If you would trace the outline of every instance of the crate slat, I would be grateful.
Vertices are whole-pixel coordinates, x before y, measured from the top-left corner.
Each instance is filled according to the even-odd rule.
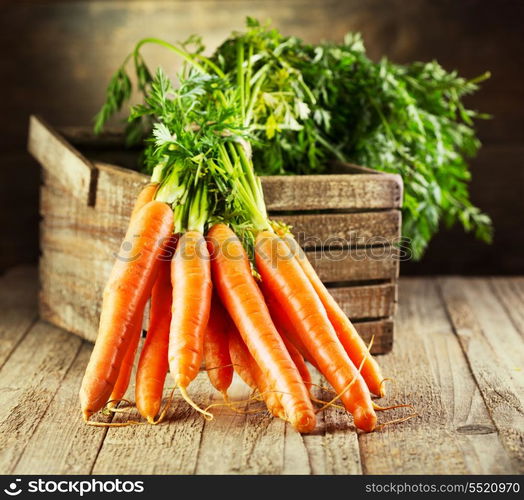
[[[361,322],[363,323],[356,322],[355,327],[365,342],[369,345],[369,344],[373,338],[373,343],[371,349],[371,354],[378,354],[387,353],[391,351],[393,345],[394,331],[394,323],[392,319],[384,319],[382,320]]]
[[[396,251],[392,247],[385,249],[340,249],[341,257],[334,260],[328,251],[308,251],[307,255],[322,280],[326,283],[396,279],[398,271],[398,261],[396,257]],[[80,256],[85,259],[106,259],[112,262],[118,254],[121,238],[105,233],[104,228],[93,229],[88,227],[79,226],[75,228],[56,225],[44,219],[41,226],[41,246],[66,254],[70,253]],[[371,251],[385,251],[384,255],[380,258],[373,257]]]
[[[402,184],[398,176],[390,174],[377,175],[365,174],[355,174],[351,175],[339,174],[329,175],[287,176],[273,176],[261,178],[267,206],[269,211],[314,210],[324,210],[328,209],[345,210],[361,210],[399,208],[402,197]]]
[[[397,256],[397,251],[393,246],[383,248],[339,249],[306,251],[308,257],[319,276],[324,282],[331,283],[376,280],[393,280],[398,278],[399,263]]]
[[[55,175],[57,180],[73,195],[88,205],[94,205],[95,200],[97,176],[98,171],[91,162],[84,157],[59,134],[52,129],[42,118],[35,116],[30,116],[28,148],[30,152],[40,163],[44,168],[44,173]]]
[[[400,237],[400,210],[388,210],[387,211],[373,212],[310,214],[288,215],[274,215],[273,218],[291,225],[294,236],[302,247],[306,249],[321,248],[360,247],[374,245],[392,244],[398,242]]]
[[[275,220],[284,222],[292,226],[295,237],[302,247],[307,249],[322,248],[358,247],[383,244],[392,244],[399,241],[400,212],[395,209],[382,212],[331,214],[308,214],[276,216]],[[84,210],[85,205],[71,196],[65,190],[56,190],[52,193],[52,183],[41,191],[41,212],[52,225],[59,227],[73,227],[80,225],[97,232],[109,232],[111,237],[121,238],[125,231],[125,227],[132,207],[130,201],[116,202],[115,193],[112,189],[112,200],[108,201],[104,194],[99,195],[96,210]]]
[[[391,174],[329,174],[325,175],[291,176],[266,176],[261,178],[267,208],[270,212],[293,211],[338,210],[373,210],[399,208],[402,196],[402,184],[399,176]],[[146,184],[148,180],[147,176],[122,168],[115,170],[115,166],[96,161],[95,166],[100,170],[98,192],[116,192],[120,190],[128,191]],[[108,195],[109,199],[117,200],[113,196]],[[106,176],[102,178],[104,172]]]

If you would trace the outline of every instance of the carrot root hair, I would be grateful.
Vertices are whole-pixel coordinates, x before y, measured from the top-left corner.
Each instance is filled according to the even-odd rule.
[[[247,399],[235,401],[230,401],[229,398],[223,402],[209,404],[205,409],[207,412],[210,408],[219,407],[227,407],[236,413],[247,415],[248,414],[253,414],[262,412],[260,409],[244,410],[239,409],[237,405],[247,404],[254,401],[261,402],[263,401],[263,396],[270,393],[287,394],[286,392],[269,390],[263,392],[253,391],[253,394]],[[282,416],[279,416],[282,420],[289,421],[288,419]],[[267,409],[263,411],[270,411],[266,408]]]
[[[206,372],[220,369],[230,367],[239,366],[241,365],[236,365],[233,363],[229,363],[229,364],[217,366],[215,366],[208,368],[206,366],[205,370]]]
[[[145,425],[146,423],[147,422],[143,422],[132,420],[125,422],[108,422],[86,421],[86,424],[90,426],[99,427],[125,427],[135,425]]]
[[[261,410],[242,410],[237,407],[237,405],[247,404],[253,401],[259,401],[260,395],[257,391],[253,391],[252,395],[247,399],[235,401],[231,401],[226,393],[222,393],[224,400],[223,402],[213,403],[207,406],[205,409],[207,412],[210,408],[219,407],[226,407],[234,411],[235,413],[246,414],[258,413]]]
[[[387,382],[392,382],[395,387],[395,379],[394,379],[390,377],[387,377],[383,379],[380,384],[380,397],[384,397],[386,392],[384,388],[383,387],[386,381]]]
[[[411,414],[397,419],[394,419],[378,425],[375,429],[375,431],[379,431],[390,425],[392,425],[404,422],[419,416],[421,415],[417,412],[415,412]]]
[[[317,409],[315,413],[318,413],[322,411],[331,406],[339,406],[332,404],[341,398],[343,394],[347,392],[351,387],[358,379],[359,374],[360,374],[366,360],[366,358],[363,358],[358,368],[357,373],[343,389],[340,393],[336,394],[334,398],[330,401],[324,404],[321,408]],[[370,349],[373,342],[373,338],[372,338],[368,347],[368,351]]]
[[[190,406],[203,415],[204,418],[209,421],[214,419],[212,418],[214,418],[213,414],[209,412],[205,409],[200,408],[189,396],[185,387],[184,387],[180,385],[178,387],[183,398]]]
[[[130,406],[134,406],[132,402],[133,401],[131,401],[127,399],[124,398],[120,399],[114,399],[107,402],[106,407],[101,411],[105,411],[113,413],[121,413],[126,411],[127,409],[126,407],[122,408],[118,408],[119,403],[123,402],[128,404]]]
[[[414,406],[410,404],[398,404],[384,407],[378,405],[373,402],[372,404],[375,411],[386,411],[398,408],[409,408],[414,409]]]

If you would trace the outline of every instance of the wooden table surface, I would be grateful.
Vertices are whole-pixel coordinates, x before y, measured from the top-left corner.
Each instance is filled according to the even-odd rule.
[[[0,278],[0,474],[164,474],[169,473],[198,474],[495,474],[524,472],[524,414],[522,400],[524,384],[524,277],[486,278],[402,278],[393,353],[379,358],[385,374],[396,379],[384,404],[412,403],[420,416],[370,434],[356,433],[349,416],[335,407],[319,414],[316,432],[302,436],[281,421],[270,418],[264,413],[238,414],[217,406],[214,421],[205,421],[175,395],[166,423],[158,426],[141,425],[113,428],[90,427],[81,422],[77,393],[92,345],[69,333],[38,320],[36,301],[37,277],[35,268],[15,268]],[[219,401],[205,376],[202,372],[189,390],[200,406]],[[402,408],[379,414],[381,422],[409,414],[410,409]],[[240,382],[234,384],[231,397],[240,400],[250,396]],[[114,423],[138,417],[132,408],[126,413],[113,416]],[[329,399],[329,393],[319,393],[320,398]],[[253,402],[242,407],[256,409]]]

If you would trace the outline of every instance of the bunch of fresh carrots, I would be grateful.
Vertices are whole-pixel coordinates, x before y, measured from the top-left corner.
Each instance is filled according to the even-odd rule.
[[[154,123],[146,160],[154,167],[151,181],[137,197],[123,245],[104,290],[99,332],[79,393],[85,421],[108,404],[115,404],[125,396],[141,335],[144,309],[150,298],[150,318],[147,336],[138,360],[135,401],[139,413],[152,424],[162,419],[162,399],[168,370],[183,398],[196,409],[204,413],[186,393],[204,361],[211,384],[226,397],[234,371],[259,394],[272,414],[289,422],[300,432],[311,432],[317,424],[311,394],[312,384],[306,361],[321,372],[360,430],[372,431],[377,427],[376,407],[370,395],[384,396],[384,377],[361,337],[319,278],[287,227],[268,219],[261,185],[251,162],[249,109],[251,79],[233,82],[219,74],[211,74],[206,58],[191,59],[188,55],[176,91],[162,70],[148,84],[146,101],[132,110],[131,119],[149,117]]]

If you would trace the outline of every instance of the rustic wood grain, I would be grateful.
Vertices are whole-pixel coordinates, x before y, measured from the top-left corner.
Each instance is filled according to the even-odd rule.
[[[89,205],[93,205],[96,187],[97,171],[91,163],[85,158],[41,118],[34,115],[30,117],[28,150],[44,168],[58,179],[71,194]]]
[[[171,408],[167,415],[165,423],[156,426],[140,425],[109,429],[103,443],[93,469],[93,474],[193,474],[197,465],[199,445],[204,424],[204,418],[192,408],[176,393]],[[189,392],[197,404],[205,406],[210,402],[213,390],[210,385],[205,372],[201,372],[189,387]],[[138,412],[133,408],[128,412],[115,415],[113,421],[118,422],[139,419]],[[166,386],[172,388],[172,380],[168,375]],[[129,393],[133,393],[132,386]]]
[[[238,413],[226,407],[217,407],[211,410],[215,416],[213,421],[205,422],[200,443],[198,461],[195,474],[236,474],[242,472],[242,438],[246,424],[246,414]],[[228,391],[230,400],[240,412],[247,410],[248,405],[246,401],[251,395],[251,389],[235,375],[231,386]],[[222,396],[215,391],[212,395],[212,404],[223,403]],[[231,452],[224,453],[225,448]],[[217,443],[222,443],[218,447]]]
[[[37,290],[38,286],[36,268],[27,266],[13,269],[0,278],[0,309],[1,313],[0,330],[0,364],[0,369],[37,319]]]
[[[100,447],[105,437],[107,429],[89,426],[84,423],[82,419],[79,405],[78,392],[84,372],[92,350],[92,344],[84,342],[49,406],[42,418],[16,466],[13,470],[13,474],[89,474],[92,468]],[[110,418],[97,415],[96,420],[109,422]]]
[[[363,213],[278,215],[274,218],[292,226],[295,237],[302,247],[308,249],[322,248],[331,249],[385,245],[399,242],[400,212],[396,210],[389,210],[384,212],[367,212]],[[41,213],[52,227],[79,230],[97,235],[119,240],[124,233],[133,204],[133,197],[126,194],[119,201],[118,193],[114,193],[116,186],[111,185],[113,178],[105,179],[105,173],[101,171],[102,180],[98,182],[103,186],[109,184],[106,189],[99,189],[96,210],[92,210],[76,200],[65,191],[60,190],[55,184],[49,183],[41,188]],[[126,186],[121,190],[125,192],[139,190],[143,183],[137,183],[128,190]]]
[[[330,213],[322,214],[274,215],[275,220],[282,221],[291,226],[294,236],[301,246],[306,249],[327,247],[331,248],[348,247],[362,247],[366,246],[391,244],[399,242],[400,234],[400,210],[388,210],[381,212],[373,212],[334,214]]]
[[[0,379],[2,383],[2,404],[0,404],[0,471],[5,474],[13,472],[20,457],[48,408],[75,358],[82,343],[81,339],[55,327],[39,321],[24,338],[4,365],[0,371]]]
[[[396,313],[397,305],[397,284],[387,283],[385,284],[356,286],[350,287],[328,287],[329,291],[349,318],[354,320],[364,318],[379,318],[392,316]]]
[[[265,176],[261,178],[267,208],[270,213],[276,213],[284,211],[339,210],[370,210],[400,208],[402,197],[402,182],[399,176],[391,174],[375,174],[336,174],[292,176]],[[148,177],[140,173],[121,168],[114,172],[115,166],[101,162],[95,162],[96,168],[107,175],[108,184],[101,183],[98,189],[109,193],[113,192],[125,192],[128,200],[132,200],[133,193],[137,193],[141,186],[147,183]],[[110,195],[106,197],[108,201],[120,202],[118,197]],[[103,182],[100,177],[98,182]]]
[[[524,472],[524,410],[522,403],[524,392],[524,374],[522,364],[524,360],[524,346],[521,335],[516,329],[501,303],[493,297],[492,289],[487,281],[479,279],[446,278],[439,281],[446,307],[463,350],[468,358],[472,371],[495,426],[498,430],[505,447],[516,463],[520,471]]]
[[[393,344],[395,326],[393,320],[389,319],[360,322],[354,322],[354,325],[360,335],[368,345],[373,341],[370,352],[373,354],[383,354],[388,353],[392,350]]]
[[[228,392],[230,399],[241,412],[254,412],[252,413],[237,413],[226,407],[212,409],[216,419],[205,423],[201,440],[196,474],[305,474],[309,473],[307,452],[301,436],[282,421],[271,417],[262,402],[248,401],[251,396],[251,391],[236,375]],[[221,402],[221,396],[215,393],[214,401]],[[224,449],[232,450],[224,455]],[[222,445],[217,447],[217,442]]]
[[[393,280],[398,278],[399,268],[399,262],[396,249],[392,247],[380,248],[344,249],[327,249],[306,251],[308,257],[322,281],[328,284],[330,283],[375,280]]]
[[[39,311],[42,318],[89,340],[94,341],[97,333],[101,301],[104,284],[99,276],[109,276],[110,267],[105,260],[89,261],[67,254],[59,253],[48,250],[42,256],[40,262],[40,277],[42,285],[42,292],[40,296]]]
[[[267,206],[270,211],[344,209],[359,209],[364,210],[400,207],[402,196],[402,185],[399,177],[391,174],[375,175],[357,174],[353,175],[334,174],[330,175],[284,176],[274,176],[261,178]]]
[[[251,416],[232,413],[225,408],[214,408],[215,420],[206,423],[176,396],[165,424],[154,427],[145,425],[110,429],[91,428],[83,424],[78,409],[77,390],[92,347],[80,339],[39,321],[19,343],[0,371],[0,470],[5,473],[141,473],[326,474],[380,473],[397,474],[471,473],[490,474],[522,472],[521,409],[518,405],[520,372],[514,364],[522,360],[522,338],[508,312],[511,308],[501,297],[519,298],[514,289],[521,279],[499,280],[479,280],[451,278],[437,282],[429,279],[401,280],[398,332],[395,351],[379,359],[385,375],[396,378],[389,397],[378,403],[411,402],[421,417],[369,434],[355,434],[351,417],[341,410],[330,408],[319,414],[317,427],[311,435],[302,436],[283,423],[261,414]],[[202,407],[219,399],[203,371],[189,390]],[[232,400],[241,401],[249,395],[249,389],[235,381],[230,394]],[[34,283],[20,279],[13,287],[13,297],[26,295],[21,288],[34,289]],[[409,408],[378,414],[381,422],[409,413]],[[328,390],[315,388],[315,395],[326,402],[334,395]],[[114,417],[118,421],[137,418],[136,409]],[[3,341],[7,316],[0,315],[0,331]],[[324,386],[321,376],[311,367],[314,382]],[[259,408],[257,403],[243,404],[249,409]],[[497,294],[493,281],[504,294]],[[0,287],[0,298],[5,295]]]
[[[515,464],[502,444],[490,415],[483,401],[470,370],[471,358],[465,356],[450,324],[436,285],[432,280],[402,280],[399,295],[398,335],[393,355],[380,358],[384,374],[395,378],[395,384],[389,388],[392,395],[386,402],[412,403],[419,416],[402,424],[394,425],[372,434],[360,434],[359,439],[364,474],[418,474],[430,471],[434,474],[510,473],[516,471]],[[379,414],[382,422],[410,413],[410,409],[400,409]]]
[[[524,338],[524,277],[506,277],[504,278],[493,278],[489,281],[491,286],[502,305],[506,313],[513,323],[515,329],[517,329]]]
[[[346,412],[335,407],[328,407],[317,414],[317,427],[313,433],[301,436],[306,447],[309,459],[309,469],[311,474],[318,475],[329,475],[362,474],[362,467],[357,434],[353,425],[351,416]],[[319,372],[310,366],[313,383],[318,385],[312,389],[314,396],[320,401],[330,401],[334,396],[334,392],[324,389],[328,384]],[[320,408],[321,403],[316,403],[316,407]]]

